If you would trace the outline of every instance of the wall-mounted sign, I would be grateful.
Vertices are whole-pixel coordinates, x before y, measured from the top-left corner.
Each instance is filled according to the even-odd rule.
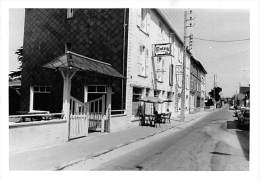
[[[163,44],[154,44],[154,56],[165,55],[171,55],[172,53],[171,54],[172,48],[171,44],[172,45],[173,44],[167,43]]]

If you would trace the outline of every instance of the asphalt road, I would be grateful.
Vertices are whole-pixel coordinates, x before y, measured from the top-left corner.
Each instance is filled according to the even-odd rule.
[[[109,161],[103,164],[94,170],[147,170],[168,171],[166,170],[181,171],[213,171],[234,170],[232,171],[241,170],[249,170],[249,131],[238,129],[236,125],[237,121],[232,112],[231,113],[226,106],[226,108],[220,110],[212,113],[207,116],[200,121],[189,127],[182,130],[177,133],[166,136],[143,147]]]

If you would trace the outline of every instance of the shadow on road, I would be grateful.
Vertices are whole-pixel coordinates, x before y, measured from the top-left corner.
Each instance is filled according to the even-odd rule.
[[[238,125],[238,121],[236,120],[232,121],[227,121],[227,129],[234,129],[240,143],[240,145],[247,160],[249,160],[249,130],[245,128],[241,127]]]
[[[237,131],[236,132],[236,133],[238,137],[240,144],[243,150],[244,155],[249,162],[249,131],[243,130],[239,130]]]

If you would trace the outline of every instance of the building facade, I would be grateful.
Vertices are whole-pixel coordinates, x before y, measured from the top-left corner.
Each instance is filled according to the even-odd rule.
[[[204,102],[206,97],[206,89],[205,80],[207,72],[206,71],[199,61],[197,60],[193,57],[191,57],[191,62],[190,77],[190,102],[189,100],[190,106],[190,112],[194,112],[203,108],[204,108],[205,104]]]
[[[160,105],[159,109],[164,112],[168,109],[174,114],[180,113],[181,107],[181,100],[180,96],[182,84],[182,74],[183,52],[183,43],[176,33],[167,21],[160,10],[152,9],[130,9],[129,11],[128,38],[128,54],[127,59],[128,63],[127,70],[126,99],[126,108],[127,114],[133,118],[137,114],[140,103],[138,99],[148,96],[156,96],[163,99],[167,99],[171,101]],[[163,46],[168,44],[172,45],[170,54],[156,55],[155,51],[155,47],[162,45]],[[190,66],[189,56],[186,57],[186,77],[188,81],[186,81],[186,99],[189,99],[189,78],[190,74],[189,70]],[[189,106],[188,101],[186,101],[186,112],[188,112]]]
[[[183,55],[183,42],[162,12],[158,9],[26,9],[25,14],[24,47],[24,58],[22,76],[22,110],[47,110],[53,112],[61,112],[62,108],[62,91],[63,83],[61,75],[57,72],[44,69],[43,65],[60,56],[68,50],[109,64],[125,77],[124,79],[115,79],[97,74],[93,72],[87,73],[77,73],[72,80],[71,95],[81,101],[85,102],[85,87],[88,87],[88,100],[98,98],[108,79],[111,84],[113,92],[112,99],[112,112],[119,112],[125,115],[123,120],[126,124],[132,121],[135,117],[141,104],[138,100],[143,97],[150,96],[155,96],[169,101],[158,105],[157,109],[163,112],[169,110],[174,115],[178,115],[181,110],[182,73]],[[202,101],[205,90],[205,83],[201,83],[206,74],[202,65],[198,62],[194,67],[194,59],[188,50],[186,58],[185,109],[188,114],[192,106],[197,107]],[[199,102],[197,97],[201,98]]]
[[[26,9],[25,14],[25,19],[24,42],[23,46],[24,50],[24,56],[22,76],[22,98],[21,107],[23,111],[40,110],[47,110],[53,112],[61,112],[62,108],[62,91],[63,83],[61,73],[42,68],[43,65],[60,56],[67,50],[111,64],[116,70],[122,74],[126,72],[127,61],[122,60],[126,58],[127,40],[127,28],[124,28],[124,23],[127,23],[128,9],[35,9]],[[107,77],[100,76],[99,74],[91,73],[84,75],[77,73],[72,80],[72,84],[71,95],[83,102],[84,98],[84,94],[83,89],[84,85],[91,85],[90,91],[98,86],[102,86],[107,80]],[[122,109],[124,105],[124,90],[125,79],[121,80],[113,79],[113,96],[112,107],[115,109]],[[95,98],[96,89],[92,96]]]

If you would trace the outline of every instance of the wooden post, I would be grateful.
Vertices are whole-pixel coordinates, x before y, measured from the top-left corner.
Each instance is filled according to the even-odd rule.
[[[106,109],[107,123],[107,127],[106,132],[110,132],[110,124],[111,110],[111,101],[112,91],[112,87],[108,86],[110,87],[107,87],[107,91],[106,104]]]
[[[88,100],[88,86],[86,85],[84,85],[84,102],[85,104]]]
[[[106,118],[105,113],[105,95],[102,95],[102,107],[101,114],[102,112],[102,117],[101,122],[102,120],[101,125],[101,132],[105,132],[105,116]]]
[[[33,111],[33,107],[34,97],[34,93],[33,86],[30,86],[30,99],[29,110],[30,112]]]
[[[71,80],[74,75],[75,75],[76,71],[71,71],[67,69],[60,71],[62,75],[64,84],[63,85],[63,108],[62,110],[64,114],[64,118],[66,119],[68,126],[68,139],[69,141],[70,133],[70,123],[69,119],[70,113],[70,100],[71,84]]]

